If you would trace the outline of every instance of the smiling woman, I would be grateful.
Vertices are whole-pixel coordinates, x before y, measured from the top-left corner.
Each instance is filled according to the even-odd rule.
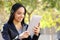
[[[22,4],[18,3],[17,3],[13,5],[11,11],[10,17],[7,23],[5,23],[5,25],[3,27],[2,36],[4,39],[5,40],[38,40],[40,33],[40,31],[38,30],[40,30],[38,26],[39,26],[39,25],[35,27],[33,31],[34,31],[34,34],[32,38],[31,37],[30,33],[28,32],[30,31],[27,31],[28,26],[24,21],[26,13],[26,9]]]
[[[24,8],[22,7],[18,9],[14,15],[15,15],[15,19],[13,19],[19,22],[20,21],[21,22],[23,20],[24,16]]]

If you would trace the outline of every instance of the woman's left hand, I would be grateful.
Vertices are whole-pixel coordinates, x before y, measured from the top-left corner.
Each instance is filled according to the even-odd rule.
[[[40,26],[39,28],[40,24],[40,22],[38,25],[34,27],[34,33],[37,37],[39,35],[40,31]]]

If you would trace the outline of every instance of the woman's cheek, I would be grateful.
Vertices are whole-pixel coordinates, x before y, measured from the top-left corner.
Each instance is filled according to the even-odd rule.
[[[16,21],[17,21],[21,20],[19,19],[19,15],[15,15],[15,17],[14,17]]]
[[[24,15],[20,15],[18,19],[21,21],[24,19]]]
[[[24,18],[24,14],[20,15],[22,14],[15,14],[15,19],[16,21],[20,21],[21,22]]]
[[[24,14],[23,17],[24,19]]]
[[[22,15],[21,20],[21,22],[24,18],[24,15]]]

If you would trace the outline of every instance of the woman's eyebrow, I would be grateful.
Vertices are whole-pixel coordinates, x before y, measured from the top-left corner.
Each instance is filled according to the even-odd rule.
[[[23,14],[25,13],[23,12],[17,12]]]

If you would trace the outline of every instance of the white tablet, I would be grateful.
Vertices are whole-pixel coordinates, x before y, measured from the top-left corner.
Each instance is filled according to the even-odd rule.
[[[38,26],[38,24],[40,21],[42,17],[42,16],[37,15],[33,15],[30,21],[27,31],[29,31],[31,36],[33,36],[34,32],[33,34],[33,29],[37,24]]]

